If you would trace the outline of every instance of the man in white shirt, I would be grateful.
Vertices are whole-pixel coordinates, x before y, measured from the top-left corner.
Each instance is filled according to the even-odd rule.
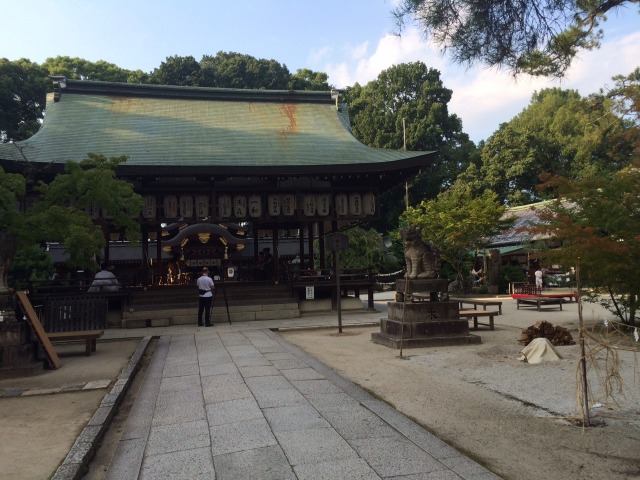
[[[207,267],[204,267],[200,276],[197,280],[197,284],[199,291],[198,322],[198,326],[203,326],[203,312],[204,314],[204,326],[209,327],[213,326],[210,320],[211,309],[213,297],[214,286],[214,282],[209,276],[209,271]]]
[[[535,272],[535,277],[536,287],[537,287],[542,289],[543,285],[543,273],[541,269],[539,267]]]

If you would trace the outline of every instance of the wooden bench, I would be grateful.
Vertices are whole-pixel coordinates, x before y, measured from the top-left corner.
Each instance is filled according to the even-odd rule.
[[[559,309],[562,310],[562,305],[564,301],[562,298],[558,298],[535,296],[528,296],[524,297],[520,297],[516,298],[517,302],[517,309],[519,310],[521,305],[526,306],[536,306],[538,311],[542,310],[541,309],[541,305],[558,305]]]
[[[51,342],[76,341],[81,340],[85,340],[85,355],[90,356],[91,352],[96,352],[96,340],[104,334],[104,330],[88,330],[86,331],[53,332],[47,332],[46,334]]]
[[[484,310],[478,310],[475,309],[471,310],[459,310],[459,318],[464,318],[468,320],[473,318],[473,329],[476,330],[478,329],[478,325],[489,326],[490,330],[494,330],[494,316],[499,315],[498,311]],[[479,317],[489,317],[489,323],[482,323],[478,321]]]
[[[468,298],[450,298],[451,301],[459,302],[459,309],[463,310],[465,304],[472,305],[476,311],[478,305],[483,306],[483,310],[487,310],[487,306],[498,306],[498,315],[502,315],[502,302],[497,300],[480,300]]]
[[[576,293],[553,293],[551,294],[544,294],[540,295],[541,297],[556,298],[562,298],[560,299],[568,298],[570,304],[574,301],[577,302],[578,300],[578,294]]]

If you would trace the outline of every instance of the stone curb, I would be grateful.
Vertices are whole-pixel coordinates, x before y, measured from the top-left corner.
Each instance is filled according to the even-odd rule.
[[[86,472],[88,465],[95,453],[104,434],[107,430],[132,381],[153,336],[144,336],[128,363],[122,370],[111,390],[103,398],[100,405],[86,426],[77,438],[64,460],[50,480],[80,480]]]

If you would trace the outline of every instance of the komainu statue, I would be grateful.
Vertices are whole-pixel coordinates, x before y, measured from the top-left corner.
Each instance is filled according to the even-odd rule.
[[[440,254],[431,242],[427,243],[422,240],[420,227],[408,226],[403,228],[400,232],[404,247],[404,255],[406,263],[407,273],[407,277],[411,279],[419,278],[432,279],[438,278],[441,266]]]

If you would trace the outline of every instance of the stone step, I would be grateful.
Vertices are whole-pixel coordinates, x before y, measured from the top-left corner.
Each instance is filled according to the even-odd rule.
[[[123,313],[122,328],[134,328],[155,327],[175,325],[197,324],[197,306],[188,308],[179,308],[156,310],[136,310]],[[232,322],[253,321],[296,318],[300,318],[300,311],[296,302],[283,303],[229,306],[229,315]],[[212,313],[212,323],[226,323],[228,319],[226,305],[213,306]]]

